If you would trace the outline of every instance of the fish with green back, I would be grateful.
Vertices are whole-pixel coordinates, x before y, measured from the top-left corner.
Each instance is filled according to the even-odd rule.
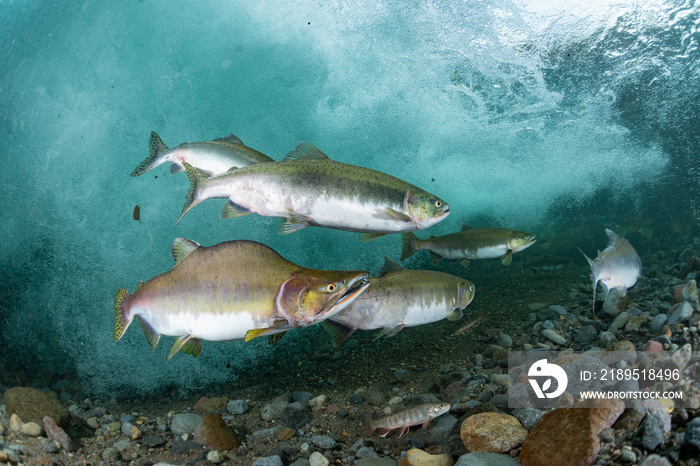
[[[179,221],[192,207],[209,198],[229,198],[220,217],[233,218],[254,213],[269,217],[280,217],[285,219],[279,229],[280,234],[293,233],[309,226],[318,226],[362,233],[360,240],[367,241],[392,233],[400,233],[428,228],[445,218],[449,213],[449,206],[439,198],[409,183],[384,173],[366,168],[333,161],[309,143],[302,142],[281,161],[252,165],[232,170],[222,175],[210,177],[185,163],[191,187]]]
[[[459,261],[466,267],[472,259],[485,259],[500,258],[504,266],[510,265],[512,258],[512,254],[521,251],[530,246],[537,240],[535,235],[514,230],[495,228],[476,229],[462,223],[462,230],[455,233],[420,240],[416,235],[409,233],[403,235],[402,261],[410,257],[420,250],[428,250],[434,264],[444,259],[454,259]]]
[[[139,176],[166,162],[171,162],[170,174],[184,171],[183,162],[195,167],[209,175],[223,174],[233,167],[240,167],[253,164],[273,161],[273,159],[245,145],[239,138],[232,134],[226,137],[214,139],[215,140],[189,143],[183,143],[170,150],[155,132],[151,132],[149,156],[132,172],[131,176]]]
[[[394,335],[404,328],[436,322],[444,318],[456,320],[462,317],[462,310],[473,300],[475,289],[473,283],[459,277],[442,272],[405,269],[390,259],[385,257],[385,263],[377,277],[369,277],[370,288],[343,310],[320,324],[330,333],[334,346],[339,346],[358,329],[366,330],[383,329],[377,337]]]
[[[593,313],[595,314],[596,289],[598,282],[602,283],[606,299],[611,289],[617,289],[621,296],[625,296],[628,289],[635,285],[641,273],[641,260],[636,251],[627,239],[618,237],[616,233],[606,228],[605,230],[609,240],[608,245],[602,252],[598,251],[597,257],[592,260],[580,249],[579,249],[591,267],[593,286]]]
[[[305,268],[286,260],[272,249],[260,243],[242,240],[225,242],[209,247],[203,247],[190,240],[178,238],[173,242],[172,249],[176,264],[171,270],[138,285],[137,291],[130,295],[123,287],[117,291],[114,304],[115,313],[114,339],[119,340],[135,317],[139,320],[150,344],[155,350],[161,335],[178,337],[169,354],[168,360],[180,350],[196,356],[201,352],[202,340],[219,341],[239,339],[249,340],[261,335],[272,335],[299,327],[305,327],[321,321],[340,311],[365,291],[369,284],[367,271],[328,271]]]

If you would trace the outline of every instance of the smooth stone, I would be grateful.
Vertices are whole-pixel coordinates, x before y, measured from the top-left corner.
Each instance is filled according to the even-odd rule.
[[[628,296],[622,296],[617,288],[612,288],[603,303],[603,312],[613,317],[617,316],[624,311],[627,305]]]
[[[573,339],[574,343],[581,344],[586,344],[590,343],[594,341],[598,333],[596,329],[593,325],[585,325],[574,335]]]
[[[323,435],[316,435],[311,438],[311,442],[318,447],[326,450],[330,450],[336,448],[337,442],[331,437]]]
[[[640,331],[643,326],[647,323],[647,318],[642,316],[637,316],[635,317],[631,317],[627,324],[625,325],[624,330],[627,333]]]
[[[18,432],[20,432],[23,424],[24,424],[21,418],[18,414],[14,413],[10,416],[10,420],[9,425],[11,430]]]
[[[692,279],[683,287],[682,294],[682,299],[686,302],[690,303],[696,310],[700,310],[700,304],[698,294],[697,285],[696,280]]]
[[[513,341],[511,337],[505,333],[499,332],[497,339],[497,344],[504,348],[512,348],[513,346]]]
[[[655,412],[649,412],[646,416],[641,426],[641,436],[634,443],[648,451],[653,452],[664,442],[664,420]]]
[[[692,356],[692,349],[691,344],[687,343],[676,351],[673,354],[670,359],[675,366],[682,371],[688,364]]]
[[[637,459],[636,453],[634,451],[626,449],[622,449],[621,454],[619,458],[620,461],[624,463],[636,463]]]
[[[309,462],[310,466],[328,466],[330,462],[329,461],[324,455],[319,452],[315,452],[311,454],[309,458]]]
[[[601,344],[604,348],[608,348],[608,347],[616,342],[617,342],[617,338],[612,332],[608,331],[603,331],[598,334],[598,339],[600,340]]]
[[[207,461],[208,461],[214,464],[219,464],[223,462],[224,458],[220,452],[216,450],[212,450],[207,453]]]
[[[252,466],[284,466],[284,463],[279,455],[272,455],[274,456],[262,457],[252,462]]]
[[[681,456],[685,458],[696,458],[700,457],[700,418],[695,418],[688,424],[681,443],[680,452]]]
[[[667,314],[663,313],[660,313],[653,318],[650,327],[650,331],[654,334],[658,334],[666,323],[668,318]]]
[[[302,405],[306,405],[308,402],[314,398],[313,394],[307,391],[302,391],[300,392],[295,392],[292,396],[291,398],[292,402],[298,402],[302,404]]]
[[[494,383],[500,386],[508,386],[509,382],[509,375],[507,374],[496,374],[494,375],[493,375],[492,379]]]
[[[653,340],[649,340],[645,345],[644,351],[649,354],[651,354],[659,352],[663,350],[663,346],[660,342]]]
[[[208,414],[204,416],[194,432],[194,437],[195,441],[204,445],[213,450],[230,451],[240,446],[240,441],[235,433],[218,414]]]
[[[310,408],[318,410],[321,409],[328,399],[326,395],[320,395],[308,401],[307,404]]]
[[[565,316],[568,314],[568,310],[564,307],[560,305],[552,305],[547,309],[554,311],[560,316]]]
[[[142,438],[142,445],[149,448],[156,448],[162,446],[167,442],[163,437],[147,435]]]
[[[233,400],[227,403],[227,412],[231,414],[236,415],[245,414],[249,409],[249,403],[245,400]]]
[[[14,387],[6,391],[4,395],[6,410],[7,415],[14,413],[20,416],[24,422],[34,422],[39,425],[43,425],[43,418],[47,416],[51,417],[58,425],[63,426],[68,425],[69,419],[68,411],[53,393],[46,393],[30,387]]]
[[[393,458],[381,457],[376,458],[372,457],[363,458],[357,459],[354,463],[355,466],[396,466],[397,463]]]
[[[536,316],[538,321],[543,322],[549,320],[558,320],[559,318],[559,313],[554,310],[550,309],[545,309],[537,312],[536,311]]]
[[[186,441],[178,437],[173,442],[170,448],[170,452],[176,454],[183,454],[187,453],[192,450],[202,450],[202,445],[197,443]]]
[[[527,437],[521,448],[520,461],[525,466],[541,466],[571,464],[571,459],[576,458],[578,465],[590,465],[594,463],[600,449],[600,442],[598,436],[603,429],[610,427],[625,409],[625,404],[622,400],[608,399],[582,401],[568,407],[555,409],[544,414],[531,433]]]
[[[520,408],[513,411],[512,415],[518,419],[523,427],[528,430],[531,431],[544,414],[541,410],[534,408]]]
[[[291,404],[285,408],[282,414],[281,419],[282,423],[288,427],[292,429],[298,429],[302,427],[308,423],[310,419],[302,410],[297,409]]]
[[[509,455],[505,454],[478,452],[474,452],[461,455],[455,465],[456,466],[519,466],[521,463],[517,460]]]
[[[549,329],[546,329],[541,332],[542,336],[559,345],[564,345],[568,342],[567,341],[564,337],[560,335],[553,330]]]
[[[193,434],[203,417],[199,414],[193,413],[178,413],[173,416],[170,427],[171,431],[178,435],[189,434]]]
[[[626,311],[616,316],[612,322],[607,330],[613,333],[618,333],[628,322],[630,318],[630,314]]]
[[[652,454],[647,457],[639,466],[672,466],[672,463],[666,458],[656,454]]]
[[[270,403],[263,407],[261,414],[261,418],[266,421],[272,421],[281,418],[284,411],[290,403],[287,401],[282,400],[278,401],[274,401]]]
[[[617,342],[606,348],[610,351],[617,352],[633,352],[637,350],[634,344],[628,340],[623,340]]]
[[[522,444],[528,434],[527,430],[523,428],[518,420],[512,416],[500,413],[487,412],[472,415],[463,421],[460,430],[460,436],[466,448],[471,452],[478,452],[499,453],[506,452]]]
[[[197,412],[202,414],[206,413],[217,412],[222,410],[226,408],[227,404],[227,398],[225,397],[211,398],[203,397],[195,404],[194,408]]]
[[[694,310],[692,305],[687,302],[683,302],[676,307],[670,314],[667,324],[669,325],[673,325],[684,322],[690,318]]]
[[[118,451],[122,452],[126,450],[131,446],[132,442],[126,439],[122,439],[118,441],[113,445]]]
[[[26,435],[34,437],[37,437],[41,435],[43,429],[40,425],[34,422],[30,422],[22,424],[21,428],[21,432]]]
[[[115,462],[120,460],[121,455],[119,451],[115,448],[111,447],[107,447],[103,452],[102,454],[102,458],[107,461]]]
[[[430,454],[418,448],[414,448],[407,451],[405,455],[399,460],[399,466],[454,466],[454,461],[451,455],[443,454]]]

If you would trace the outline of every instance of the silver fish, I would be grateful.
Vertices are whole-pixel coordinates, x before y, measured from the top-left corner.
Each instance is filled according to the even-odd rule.
[[[149,155],[133,172],[130,176],[139,176],[166,162],[172,162],[170,173],[172,174],[184,171],[183,162],[190,164],[206,174],[210,175],[223,174],[233,167],[240,167],[253,164],[273,161],[273,159],[245,145],[239,138],[232,134],[226,137],[213,140],[181,144],[170,150],[155,132],[151,132],[149,147],[150,151]]]
[[[475,288],[473,283],[459,277],[442,272],[404,269],[389,258],[385,258],[385,263],[378,276],[369,278],[370,285],[368,289],[346,308],[333,316],[331,320],[325,320],[321,323],[329,332],[335,346],[339,346],[358,329],[366,330],[383,329],[377,338],[384,336],[393,336],[405,327],[411,327],[435,322],[445,318],[456,320],[462,317],[462,310],[473,300]]]
[[[641,259],[628,240],[621,238],[611,230],[605,229],[609,242],[607,248],[602,252],[598,251],[597,257],[592,261],[579,247],[579,249],[591,266],[593,286],[593,313],[595,313],[596,290],[598,282],[602,284],[606,299],[611,289],[615,288],[620,291],[621,296],[625,296],[628,289],[635,285],[641,273]]]

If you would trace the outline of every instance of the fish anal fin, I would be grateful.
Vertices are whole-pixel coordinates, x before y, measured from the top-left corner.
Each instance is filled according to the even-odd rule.
[[[195,250],[201,247],[201,245],[191,240],[184,238],[176,238],[173,242],[171,249],[174,259],[176,264],[178,264],[187,257]]]
[[[278,229],[278,234],[289,234],[303,229],[310,225],[310,220],[308,217],[288,211],[288,216],[283,222]]]
[[[191,334],[187,334],[180,337],[176,340],[171,349],[166,359],[168,360],[172,358],[178,351],[180,351],[185,344],[192,336]]]
[[[137,315],[140,322],[145,335],[147,339],[153,350],[157,348],[158,342],[159,344],[160,335],[146,320],[139,315]]]
[[[375,240],[382,237],[386,235],[387,234],[381,233],[361,233],[360,236],[360,241],[363,242],[367,242]]]
[[[268,343],[270,344],[274,344],[280,341],[282,337],[286,334],[286,330],[285,332],[281,332],[269,335],[268,336]]]
[[[322,152],[314,146],[306,141],[302,141],[290,152],[287,155],[282,161],[299,160],[329,160],[329,158]]]
[[[181,350],[183,353],[190,354],[196,357],[201,353],[202,345],[202,341],[201,339],[193,337],[189,339],[182,345]]]
[[[507,252],[500,257],[501,261],[504,266],[508,266],[511,264],[512,260],[512,250],[508,250]]]
[[[236,204],[229,200],[225,205],[222,211],[220,218],[235,218],[240,217],[254,213],[246,208]]]
[[[328,319],[321,322],[321,324],[329,333],[334,346],[335,347],[339,347],[354,333],[356,329],[332,320]]]
[[[386,207],[384,211],[391,219],[404,222],[412,222],[412,218],[408,215],[402,212],[400,212],[390,207]]]
[[[470,259],[465,258],[458,262],[463,266],[467,268],[470,263]]]
[[[387,337],[387,338],[395,335],[402,330],[405,326],[405,324],[400,324],[394,327],[385,327],[374,340],[376,340],[382,337],[382,336]]]
[[[431,257],[431,262],[434,264],[441,262],[443,259],[443,257],[436,253],[432,251],[429,251],[430,259]]]
[[[385,260],[384,264],[380,269],[377,276],[383,276],[389,273],[404,270],[404,268],[396,262],[389,258],[385,256]]]

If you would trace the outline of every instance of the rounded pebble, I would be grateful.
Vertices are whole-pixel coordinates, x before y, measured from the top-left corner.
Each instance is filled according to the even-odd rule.
[[[249,403],[245,400],[234,400],[227,403],[227,409],[228,413],[235,415],[245,414],[249,409]]]
[[[40,436],[42,432],[42,427],[38,424],[34,422],[24,423],[21,427],[21,432],[26,435],[34,437]]]
[[[560,335],[553,330],[549,329],[544,329],[541,333],[544,337],[555,343],[559,345],[564,345],[568,342],[567,341],[564,337]]]
[[[329,464],[329,460],[323,455],[319,452],[315,452],[311,454],[309,458],[309,462],[310,466],[328,466]]]
[[[320,448],[328,450],[333,449],[337,446],[337,442],[331,437],[323,435],[312,436],[311,441],[312,443]]]
[[[207,460],[210,462],[215,464],[219,464],[223,462],[224,460],[223,456],[221,454],[218,450],[212,450],[207,453]]]

